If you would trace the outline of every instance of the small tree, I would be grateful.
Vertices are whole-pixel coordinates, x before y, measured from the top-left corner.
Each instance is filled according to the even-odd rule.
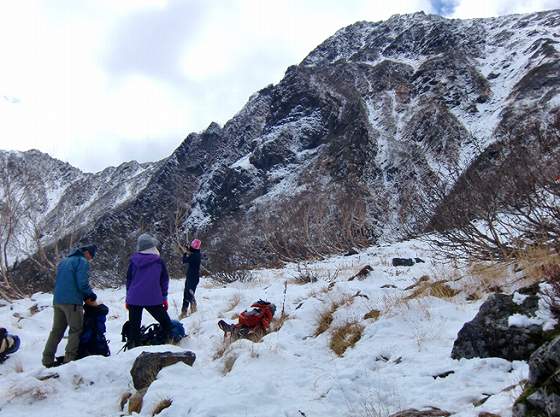
[[[22,245],[21,238],[23,229],[27,226],[26,221],[31,215],[33,204],[32,179],[24,172],[16,168],[8,159],[0,167],[0,193],[1,197],[0,204],[0,298],[9,299],[22,296],[22,292],[15,284],[13,278],[13,268],[17,261],[13,259],[13,255]]]
[[[539,130],[534,130],[531,140],[511,146],[511,138],[490,148],[479,158],[479,162],[460,174],[459,168],[454,171],[455,177],[444,179],[439,175],[428,178],[426,189],[418,205],[416,213],[417,227],[416,232],[429,232],[422,237],[443,253],[456,258],[507,261],[515,258],[517,253],[534,244],[552,244],[560,240],[560,185],[556,179],[560,171],[560,137],[557,129],[543,135]]]

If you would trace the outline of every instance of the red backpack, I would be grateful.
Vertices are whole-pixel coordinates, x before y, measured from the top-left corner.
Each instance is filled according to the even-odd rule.
[[[249,328],[255,328],[259,327],[265,330],[269,327],[276,309],[275,305],[267,301],[259,300],[251,305],[252,309],[243,311],[239,316],[238,325]]]

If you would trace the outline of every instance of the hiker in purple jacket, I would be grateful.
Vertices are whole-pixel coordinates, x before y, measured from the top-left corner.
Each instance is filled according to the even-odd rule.
[[[136,346],[140,333],[142,314],[144,308],[159,322],[168,335],[171,323],[167,310],[168,306],[167,299],[169,279],[166,267],[157,249],[158,241],[149,234],[144,233],[137,239],[137,252],[131,257],[127,274],[127,287],[126,302],[129,313],[129,337],[132,347]]]

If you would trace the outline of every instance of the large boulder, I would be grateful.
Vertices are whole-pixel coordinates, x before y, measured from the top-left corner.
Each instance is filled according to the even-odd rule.
[[[535,315],[538,308],[539,297],[537,295],[538,288],[537,286],[518,291],[526,296],[521,303],[511,295],[501,294],[492,294],[481,307],[478,313],[472,321],[465,324],[459,332],[453,347],[451,357],[455,359],[481,357],[499,357],[508,360],[528,360],[531,354],[546,341],[544,332],[541,325],[533,324],[526,327],[509,326],[509,317],[515,314],[519,314],[531,317]]]
[[[538,416],[555,417],[560,417],[560,336],[558,336],[551,341],[543,345],[532,354],[529,360],[529,382],[523,393],[516,401],[513,407],[513,417],[520,417]]]
[[[130,372],[132,376],[134,386],[138,391],[148,387],[156,378],[159,371],[165,367],[181,362],[186,364],[192,366],[197,356],[192,352],[186,351],[184,352],[154,352],[156,353],[143,352],[137,357]]]

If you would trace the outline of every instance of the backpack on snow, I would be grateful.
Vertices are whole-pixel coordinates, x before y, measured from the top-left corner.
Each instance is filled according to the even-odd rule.
[[[268,329],[268,327],[273,317],[276,310],[276,306],[268,301],[259,300],[251,305],[252,310],[246,310],[240,313],[238,320],[238,326],[249,328],[251,329],[259,327],[264,330]]]
[[[83,329],[80,338],[80,342],[78,352],[78,358],[80,359],[87,356],[93,355],[110,356],[110,350],[105,336],[106,328],[105,324],[107,315],[109,311],[108,307],[103,304],[96,306],[90,306],[86,304],[84,308]]]
[[[137,346],[145,346],[165,344],[169,342],[174,343],[179,343],[186,335],[184,328],[181,322],[175,320],[171,320],[171,326],[169,334],[167,336],[159,323],[155,323],[147,326],[141,326],[139,337],[137,341]],[[123,350],[127,350],[131,348],[132,341],[129,337],[129,330],[130,326],[129,321],[124,323],[121,331],[122,341],[124,343]]]

